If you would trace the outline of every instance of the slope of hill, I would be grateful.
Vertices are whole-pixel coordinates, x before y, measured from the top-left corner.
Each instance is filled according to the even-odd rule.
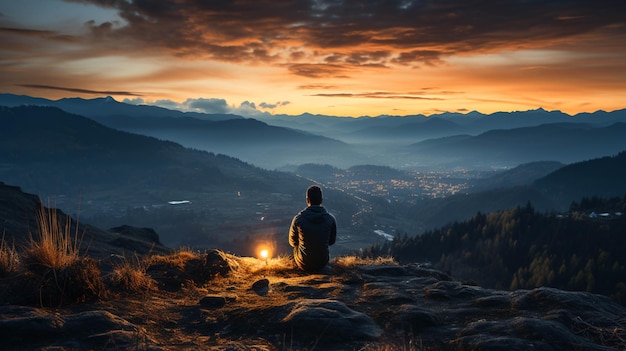
[[[41,268],[21,259],[15,268],[0,271],[0,332],[3,350],[60,349],[108,349],[193,350],[211,348],[238,350],[260,349],[273,350],[321,348],[327,350],[363,349],[412,349],[419,343],[420,350],[467,349],[524,350],[529,348],[606,350],[624,348],[626,337],[624,322],[625,308],[600,295],[547,288],[507,291],[489,289],[452,279],[449,275],[420,264],[398,264],[388,258],[362,259],[355,257],[337,257],[320,272],[305,273],[295,268],[292,258],[286,256],[261,260],[251,257],[238,257],[216,250],[201,252],[181,250],[166,254],[153,249],[131,259],[116,255],[117,263],[111,265],[109,254],[119,254],[119,242],[127,244],[138,237],[101,231],[96,228],[84,227],[92,241],[86,251],[89,255],[76,257],[68,266]],[[5,237],[24,243],[31,218],[20,213],[31,213],[38,204],[36,197],[22,193],[19,189],[0,184],[0,223],[16,225],[8,229],[0,247],[2,254],[6,253]],[[482,216],[472,223],[496,223],[500,217],[496,214],[486,219]],[[485,231],[479,228],[469,234],[462,242],[484,236]],[[126,256],[136,251],[136,246],[124,246]],[[483,255],[484,243],[470,254]],[[443,244],[458,239],[455,231]],[[519,240],[521,249],[528,240],[523,234]],[[611,256],[600,255],[601,260],[611,263]],[[25,255],[22,245],[17,245],[18,255]],[[547,264],[542,262],[533,276]]]
[[[424,199],[414,205],[397,211],[407,211],[401,216],[411,216],[422,225],[422,229],[431,229],[445,225],[451,222],[467,220],[477,212],[485,213],[513,208],[531,203],[538,211],[565,212],[573,202],[585,197],[590,198],[596,196],[609,197],[622,197],[626,192],[626,184],[623,180],[626,175],[624,168],[626,152],[621,152],[617,156],[600,158],[564,166],[532,182],[530,178],[526,178],[528,170],[538,175],[560,164],[550,162],[525,165],[502,174],[504,180],[498,176],[494,179],[488,178],[477,182],[479,186],[489,187],[489,190],[473,189],[469,192],[458,194],[444,198]],[[516,178],[520,174],[524,184],[515,185],[516,179],[507,187],[494,186],[493,182],[510,182],[509,176]]]
[[[216,121],[243,118],[240,116],[229,114],[208,114],[193,112],[184,112],[148,105],[137,105],[122,103],[117,101],[111,97],[97,98],[93,99],[69,98],[54,100],[9,94],[0,94],[0,106],[15,107],[23,105],[57,107],[67,112],[92,118],[97,117],[104,118],[109,117],[114,118],[133,117],[137,118],[146,117],[154,118],[158,117],[193,118]]]
[[[603,197],[610,197],[626,194],[626,150],[614,156],[598,158],[569,165],[559,169],[552,173],[542,178],[535,181],[533,185],[544,192],[550,192],[555,198],[564,199],[576,199],[584,197],[598,196]]]
[[[499,188],[509,188],[529,185],[534,181],[547,175],[555,171],[560,168],[565,166],[563,163],[551,161],[540,161],[538,162],[526,163],[505,171],[501,171],[494,175],[479,179],[472,184],[471,191],[474,192]]]
[[[82,239],[80,248],[82,252],[99,259],[106,259],[112,254],[122,255],[126,252],[130,253],[145,254],[149,252],[158,253],[165,253],[171,251],[162,245],[158,236],[154,231],[146,228],[134,228],[127,226],[115,228],[106,231],[87,224],[80,223],[70,217],[59,210],[46,207],[36,195],[23,193],[19,187],[10,186],[0,182],[0,232],[2,232],[1,240],[20,249],[26,246],[30,240],[37,239],[40,227],[39,218],[42,213],[48,216],[56,216],[61,226],[65,228],[65,223],[69,220],[68,232],[72,235],[78,234]]]
[[[402,262],[432,262],[435,268],[446,271],[461,279],[471,279],[486,287],[510,289],[529,288],[548,286],[570,290],[583,290],[607,295],[626,305],[626,286],[623,282],[623,277],[626,272],[626,259],[622,253],[626,250],[626,216],[622,215],[626,209],[626,197],[600,203],[596,200],[593,204],[607,212],[607,217],[593,218],[589,214],[597,209],[586,209],[578,205],[566,215],[545,214],[535,211],[530,205],[486,214],[479,213],[467,221],[456,222],[418,236],[401,238],[390,243],[375,247],[371,250],[373,257],[386,252]]]
[[[600,295],[547,288],[512,291],[492,290],[454,280],[444,273],[415,264],[398,265],[388,260],[365,260],[341,256],[320,272],[306,273],[296,270],[290,258],[270,259],[266,262],[252,257],[238,257],[214,250],[204,253],[184,251],[170,255],[155,255],[141,260],[138,267],[124,266],[143,280],[143,284],[135,287],[104,277],[99,285],[100,296],[58,304],[51,308],[41,307],[40,301],[48,302],[53,291],[43,290],[35,300],[27,282],[14,283],[26,275],[0,279],[0,335],[5,350],[54,349],[193,350],[206,349],[229,350],[417,350],[574,350],[615,350],[624,348],[626,336],[624,325],[625,308]],[[121,274],[119,267],[111,275]],[[96,265],[90,269],[98,273]]]
[[[227,157],[186,149],[179,144],[110,129],[91,120],[50,107],[26,107],[8,108],[0,107],[0,151],[0,162],[5,165],[2,173],[17,175],[13,167],[36,167],[32,170],[25,169],[21,178],[6,178],[27,188],[36,187],[54,179],[48,178],[48,173],[57,172],[60,181],[71,187],[89,189],[93,187],[101,189],[117,183],[131,190],[153,186],[169,187],[175,189],[197,190],[227,186],[235,186],[244,175],[256,175],[263,177],[265,173]],[[251,186],[246,184],[238,184],[244,187]]]
[[[506,130],[492,130],[476,136],[461,136],[430,140],[411,145],[405,152],[414,155],[416,163],[445,163],[472,168],[485,167],[496,164],[516,165],[538,161],[556,161],[564,163],[578,162],[589,159],[614,154],[626,149],[626,123],[617,123],[607,127],[594,127],[583,124],[565,123],[567,124],[549,124],[533,127],[529,127]]]
[[[294,162],[304,163],[311,162],[324,162],[344,166],[354,165],[365,159],[361,153],[342,142],[296,129],[272,126],[260,121],[229,114],[205,114],[193,112],[183,112],[154,106],[120,103],[109,97],[93,99],[69,98],[54,101],[45,99],[5,94],[0,94],[0,106],[16,106],[25,105],[57,107],[67,112],[87,117],[111,128],[177,142],[184,146],[215,153],[228,155],[267,169],[276,169]]]
[[[155,227],[166,244],[232,247],[231,241],[237,237],[286,233],[291,217],[304,206],[304,191],[310,182],[286,173],[265,171],[230,157],[185,148],[179,144],[110,129],[86,118],[66,113],[56,108],[32,107],[0,108],[0,179],[8,184],[15,184],[45,200],[49,199],[70,214],[80,213],[81,218],[89,218],[90,222],[106,228],[126,224],[142,227]],[[340,218],[349,218],[358,210],[354,200],[347,195],[329,189],[326,194],[333,211]],[[170,201],[189,200],[183,205],[170,205]]]
[[[174,141],[184,146],[211,152],[226,154],[263,168],[274,169],[296,162],[303,163],[325,162],[343,166],[356,162],[364,157],[357,150],[340,141],[308,133],[294,129],[272,126],[254,119],[235,119],[220,121],[210,121],[191,118],[177,118],[93,117],[98,121],[109,127],[134,133],[156,137],[161,139]]]
[[[374,125],[370,122],[368,127],[356,130],[349,134],[345,134],[340,138],[350,142],[362,144],[374,143],[395,144],[410,144],[422,140],[448,136],[463,133],[463,128],[453,121],[435,117],[424,118],[408,117],[399,117],[394,119],[390,118],[384,119],[379,117],[381,122]],[[390,121],[398,121],[394,123]]]

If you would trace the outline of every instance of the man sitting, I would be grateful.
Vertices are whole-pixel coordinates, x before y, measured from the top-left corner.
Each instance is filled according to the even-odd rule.
[[[299,212],[293,219],[290,227],[289,236],[289,243],[293,248],[293,252],[295,263],[300,269],[308,271],[314,271],[322,268],[329,262],[329,246],[335,244],[337,230],[335,218],[322,206],[322,191],[320,187],[313,185],[307,189],[306,196],[307,208]]]

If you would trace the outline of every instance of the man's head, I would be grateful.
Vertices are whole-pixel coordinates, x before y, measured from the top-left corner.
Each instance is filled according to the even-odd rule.
[[[320,187],[315,185],[312,185],[314,186],[310,186],[307,190],[306,197],[307,204],[311,206],[316,206],[321,205],[323,199],[322,198],[322,191]]]

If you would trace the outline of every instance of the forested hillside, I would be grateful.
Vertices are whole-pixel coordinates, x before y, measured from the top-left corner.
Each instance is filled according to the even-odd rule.
[[[626,197],[605,200],[598,198],[587,198],[572,204],[568,214],[540,213],[530,205],[488,214],[479,213],[467,221],[454,223],[419,236],[398,238],[392,242],[373,247],[366,251],[366,255],[391,255],[401,262],[431,262],[435,268],[450,272],[455,278],[472,280],[483,286],[495,288],[514,289],[548,286],[569,290],[580,290],[608,295],[622,304],[626,303],[626,286],[624,282],[626,268],[626,216],[622,215],[626,208]]]

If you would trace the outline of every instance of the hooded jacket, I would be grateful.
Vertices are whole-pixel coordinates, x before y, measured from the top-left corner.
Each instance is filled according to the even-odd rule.
[[[308,206],[293,218],[289,234],[289,243],[294,249],[294,259],[299,268],[306,270],[316,270],[321,268],[329,262],[329,246],[334,244],[336,240],[337,227],[335,218],[322,206]]]

